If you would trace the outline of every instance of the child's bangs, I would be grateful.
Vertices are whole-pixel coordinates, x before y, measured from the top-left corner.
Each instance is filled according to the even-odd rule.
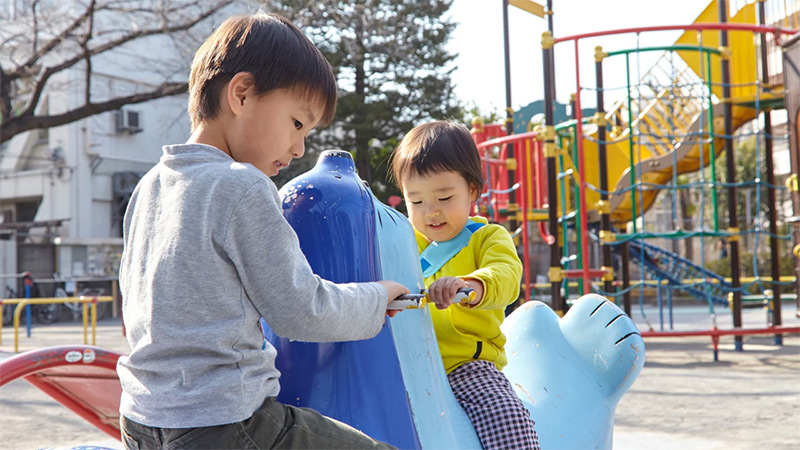
[[[319,120],[317,127],[320,128],[326,126],[332,122],[335,116],[337,100],[337,93],[335,87],[332,89],[325,83],[316,85],[304,84],[295,86],[294,91],[304,100],[314,105],[320,105],[323,110],[322,116]]]

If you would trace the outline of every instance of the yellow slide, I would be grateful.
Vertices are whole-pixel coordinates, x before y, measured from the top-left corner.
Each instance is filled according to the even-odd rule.
[[[708,165],[711,160],[710,129],[717,135],[724,135],[721,78],[721,57],[714,53],[710,57],[712,88],[716,104],[709,113],[707,93],[703,95],[703,79],[707,82],[705,57],[701,58],[699,52],[677,51],[684,63],[676,71],[671,65],[671,83],[656,82],[656,78],[645,75],[639,84],[636,100],[629,102],[627,98],[617,103],[606,115],[606,121],[613,126],[606,136],[609,191],[621,192],[610,197],[610,215],[612,222],[621,223],[631,220],[634,203],[638,216],[653,204],[659,191],[646,185],[662,185],[670,183],[674,175],[694,172]],[[732,116],[733,130],[754,119],[758,113],[755,108],[757,69],[754,40],[758,37],[751,32],[729,31],[729,45],[732,49],[731,58],[731,85],[745,85],[732,87],[733,109]],[[584,125],[585,178],[588,184],[599,187],[599,164],[596,125]],[[689,30],[679,38],[675,45],[691,45],[717,49],[719,45],[719,30],[700,32]],[[600,196],[598,192],[586,189],[587,216],[590,222],[599,221],[597,206]],[[755,24],[755,4],[751,3],[740,10],[729,22]],[[694,23],[716,23],[717,1],[713,0]],[[773,87],[773,91],[760,94],[758,101],[764,104],[783,97],[782,89]],[[646,184],[637,188],[633,202],[631,194],[631,152],[633,156],[635,181]],[[724,149],[724,139],[715,137],[713,148],[716,156]],[[633,117],[632,126],[628,126],[629,113]]]

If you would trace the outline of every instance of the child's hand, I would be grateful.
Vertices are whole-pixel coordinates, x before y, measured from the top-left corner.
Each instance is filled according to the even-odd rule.
[[[467,305],[475,305],[479,303],[483,295],[483,285],[479,282],[469,282],[457,277],[442,277],[433,282],[427,290],[428,298],[435,303],[438,309],[445,309],[453,304],[453,300],[458,293],[458,289],[467,288],[475,289],[476,295],[474,300]]]
[[[387,306],[398,297],[402,295],[409,294],[410,292],[406,287],[400,284],[393,281],[383,280],[382,281],[378,281],[387,291],[389,295],[388,296]],[[387,315],[390,317],[394,317],[400,310],[387,310]]]

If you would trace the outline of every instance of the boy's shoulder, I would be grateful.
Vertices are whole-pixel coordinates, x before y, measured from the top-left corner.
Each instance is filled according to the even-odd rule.
[[[237,162],[225,153],[211,146],[192,144],[163,146],[164,153],[158,164],[142,177],[137,186],[134,193],[138,201],[151,201],[156,198],[189,199],[203,198],[205,202],[218,206],[238,204],[241,198],[254,195],[267,203],[280,204],[280,199],[277,188],[270,178],[251,164]]]
[[[212,184],[227,190],[246,190],[259,183],[264,183],[264,189],[275,185],[266,175],[251,164],[238,162],[232,159],[229,155],[215,147],[203,144],[180,144],[164,146],[164,155],[161,161],[167,168],[184,169],[186,175],[195,178],[202,178],[206,181],[214,180]],[[277,188],[272,189],[277,192]]]

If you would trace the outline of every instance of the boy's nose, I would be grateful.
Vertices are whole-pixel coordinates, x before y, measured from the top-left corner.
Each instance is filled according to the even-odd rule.
[[[304,154],[305,150],[305,145],[304,141],[301,141],[301,142],[293,147],[291,151],[292,154],[295,159],[301,158]]]

